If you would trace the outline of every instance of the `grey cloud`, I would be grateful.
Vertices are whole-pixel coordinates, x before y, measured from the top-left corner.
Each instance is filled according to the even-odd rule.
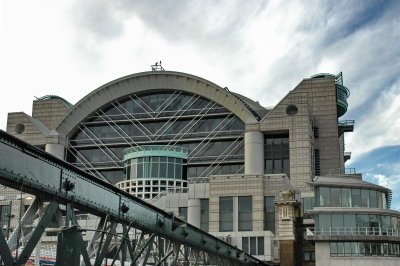
[[[120,36],[123,32],[123,25],[119,20],[118,15],[115,11],[110,1],[98,1],[92,0],[90,1],[78,1],[71,10],[71,16],[76,26],[81,34],[83,38],[87,35],[94,39],[99,40],[103,40],[112,39]]]

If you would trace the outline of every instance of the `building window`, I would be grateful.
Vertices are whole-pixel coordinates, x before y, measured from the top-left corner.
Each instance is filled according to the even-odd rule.
[[[315,175],[318,176],[320,175],[320,153],[319,149],[315,149],[314,151],[315,161]]]
[[[179,215],[183,220],[187,222],[187,217],[188,211],[187,207],[179,207]]]
[[[305,251],[303,254],[303,260],[306,261],[315,261],[315,251]]]
[[[250,254],[251,255],[264,255],[264,237],[242,237],[242,250],[246,253]]]
[[[281,219],[284,220],[288,220],[290,219],[289,212],[289,206],[287,205],[285,205],[281,207]]]
[[[304,219],[308,219],[312,218],[308,212],[314,208],[314,198],[303,198],[303,215]]]
[[[332,257],[343,256],[371,256],[400,257],[400,243],[391,243],[369,242],[330,242],[330,254]]]
[[[11,206],[9,205],[0,205],[0,231],[4,226],[8,226],[9,221],[11,214]]]
[[[207,232],[209,231],[209,199],[201,199],[200,202],[200,229]]]
[[[265,135],[264,147],[265,167],[265,173],[269,174],[280,173],[285,173],[289,178],[290,174],[290,170],[289,149],[289,138],[287,133],[282,135]]]
[[[252,197],[250,196],[239,196],[238,199],[238,230],[241,231],[251,231],[252,229]]]
[[[265,197],[264,198],[264,230],[266,231],[270,231],[274,233],[275,233],[275,206],[274,202],[275,198],[274,196],[267,196]]]
[[[220,197],[219,200],[219,213],[220,217],[219,226],[221,232],[226,232],[233,231],[233,197]]]
[[[366,214],[315,214],[316,228],[316,234],[343,235],[397,235],[397,231],[400,229],[399,226],[400,217],[386,215]]]
[[[326,187],[318,187],[316,190],[318,202],[319,206],[324,207],[358,207],[381,208],[387,208],[386,195],[385,193],[379,191],[373,190],[354,188],[348,188]]]

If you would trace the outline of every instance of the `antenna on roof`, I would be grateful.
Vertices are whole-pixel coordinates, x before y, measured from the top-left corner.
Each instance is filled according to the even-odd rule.
[[[158,62],[156,62],[152,65],[151,66],[152,71],[165,71],[164,67],[163,69],[161,62],[162,64],[161,60]]]

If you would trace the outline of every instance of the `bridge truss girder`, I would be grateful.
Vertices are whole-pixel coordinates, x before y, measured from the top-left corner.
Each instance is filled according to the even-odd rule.
[[[61,255],[70,252],[78,257],[82,265],[100,265],[106,257],[111,261],[129,262],[133,265],[145,265],[149,261],[157,265],[256,265],[264,263],[223,241],[148,203],[124,192],[115,187],[4,132],[0,130],[0,184],[37,196],[35,200],[22,218],[20,223],[7,242],[0,229],[0,256],[6,265],[19,265],[26,262],[52,220],[56,220],[59,226],[57,257],[66,258]],[[100,218],[90,243],[84,249],[82,232],[87,229],[81,227],[75,214],[77,210],[89,213]],[[25,224],[33,221],[36,226],[29,232],[25,232]],[[15,259],[11,254],[19,248],[22,250]],[[76,240],[73,246],[68,245],[68,238]],[[114,256],[110,259],[110,250],[114,250]],[[61,218],[61,211],[65,212],[65,219]]]

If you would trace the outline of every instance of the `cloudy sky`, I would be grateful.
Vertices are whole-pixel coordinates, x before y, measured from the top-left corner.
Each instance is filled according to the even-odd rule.
[[[56,94],[74,103],[96,88],[109,81],[128,74],[150,70],[150,64],[162,60],[165,69],[190,73],[201,77],[257,100],[264,106],[273,106],[303,79],[319,72],[338,73],[343,70],[344,83],[351,91],[348,113],[342,119],[356,119],[355,132],[346,134],[346,150],[352,152],[352,158],[346,167],[355,167],[368,180],[393,188],[395,196],[393,207],[400,210],[400,1],[252,1],[145,1],[117,0],[53,1],[49,0],[31,1],[1,1],[0,129],[5,129],[8,112],[23,111],[30,114],[34,98],[49,94]]]

